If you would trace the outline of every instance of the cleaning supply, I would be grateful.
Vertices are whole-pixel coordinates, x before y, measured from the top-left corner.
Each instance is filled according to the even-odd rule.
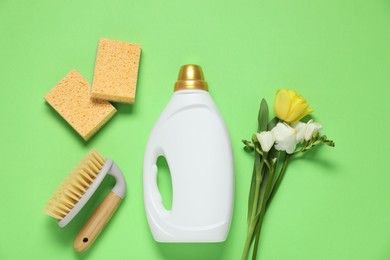
[[[92,244],[113,215],[125,195],[126,189],[126,185],[124,177],[121,171],[112,159],[105,159],[93,148],[84,158],[66,180],[57,190],[46,205],[44,211],[49,215],[58,220],[58,225],[62,227],[66,226],[78,213],[83,207],[94,193],[101,183],[107,174],[111,175],[115,178],[116,183],[112,190],[101,203],[86,223],[77,236],[74,242],[74,247],[76,251],[81,252],[87,249]]]
[[[148,222],[155,240],[159,242],[221,242],[225,240],[228,234],[232,217],[234,185],[232,148],[227,129],[208,91],[208,86],[204,79],[201,67],[197,65],[186,65],[181,68],[178,79],[175,85],[173,96],[152,130],[147,145],[144,158],[144,202]],[[158,167],[156,163],[160,156],[165,157],[170,171],[172,183],[172,206],[169,211],[163,206],[161,195],[158,189],[157,180]]]
[[[85,141],[89,140],[116,112],[116,110],[108,101],[92,99],[90,97],[90,85],[82,75],[75,70],[72,70],[53,88],[44,96],[45,100],[70,124],[82,137]]]
[[[128,103],[134,103],[135,99],[136,88],[140,56],[141,46],[137,44],[107,39],[100,39],[99,41],[92,87],[92,97],[105,100]]]

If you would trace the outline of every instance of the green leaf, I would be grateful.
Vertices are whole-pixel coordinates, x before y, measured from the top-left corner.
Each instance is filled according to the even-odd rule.
[[[269,113],[268,106],[266,100],[264,99],[263,98],[260,104],[260,107],[258,115],[258,131],[266,131],[268,130],[267,125],[268,127]]]
[[[260,154],[256,153],[254,154],[256,154],[255,159],[255,166],[256,172],[260,175],[262,174],[260,174],[262,170],[261,159]]]
[[[268,124],[268,130],[269,130],[273,129],[276,125],[276,124],[280,122],[280,120],[276,117],[274,117]]]
[[[251,220],[250,220],[252,213],[253,210],[254,196],[256,188],[256,177],[260,178],[260,183],[262,182],[261,167],[261,159],[259,154],[257,153],[255,153],[254,167],[253,170],[252,178],[249,196],[248,203],[248,224],[249,224]]]
[[[248,201],[248,214],[247,218],[248,226],[250,225],[250,220],[252,213],[253,208],[252,208],[254,197],[255,188],[256,180],[256,170],[254,165],[253,170],[251,183],[249,196]]]

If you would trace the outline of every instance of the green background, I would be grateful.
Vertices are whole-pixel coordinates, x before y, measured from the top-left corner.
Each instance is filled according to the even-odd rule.
[[[293,161],[265,219],[259,252],[259,259],[390,259],[390,175],[388,167],[390,74],[390,1],[339,0],[209,1],[121,1],[117,0],[95,1],[32,1],[0,0],[0,107],[1,115],[0,138],[1,171],[0,178],[0,259],[240,259],[246,234],[247,199],[253,163],[252,155],[243,152],[241,139],[250,137],[256,129],[256,119],[260,99],[265,97],[272,106],[275,90],[288,87],[304,95],[315,110],[313,117],[324,126],[323,132],[336,142],[336,148],[320,147],[304,158]],[[148,136],[157,118],[170,99],[179,68],[185,63],[196,63],[202,66],[212,95],[228,126],[233,144],[235,164],[235,203],[233,220],[227,241],[219,244],[159,244],[154,241],[147,224],[143,203],[142,176],[143,155]],[[88,80],[92,80],[98,39],[102,37],[143,44],[135,105],[115,104],[119,112],[86,144],[44,100],[43,96],[74,67]],[[43,214],[43,207],[52,194],[85,154],[94,146],[106,157],[113,158],[123,170],[127,181],[127,196],[107,227],[90,250],[82,254],[75,253],[72,247],[74,237],[99,202],[110,189],[113,180],[108,179],[84,210],[64,229],[59,228],[55,220]],[[165,198],[169,197],[169,175],[163,173],[159,181]]]

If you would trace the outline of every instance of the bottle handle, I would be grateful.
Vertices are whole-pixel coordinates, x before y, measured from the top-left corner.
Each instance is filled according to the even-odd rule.
[[[157,172],[158,174],[157,160],[160,156],[164,156],[164,153],[162,149],[155,146],[145,155],[144,174],[144,195],[145,205],[148,208],[152,209],[158,214],[163,217],[168,216],[169,212],[163,205],[162,199],[157,183]]]

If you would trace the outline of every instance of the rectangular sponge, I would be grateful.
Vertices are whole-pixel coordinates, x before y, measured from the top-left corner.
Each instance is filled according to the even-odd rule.
[[[44,98],[86,141],[92,136],[115,114],[116,110],[108,101],[91,99],[90,94],[90,85],[82,75],[75,70],[73,70],[65,76],[58,84],[47,93]]]
[[[140,55],[141,45],[108,39],[100,39],[99,41],[93,81],[92,86],[92,97],[116,102],[129,103],[134,103],[135,99],[136,88]]]

